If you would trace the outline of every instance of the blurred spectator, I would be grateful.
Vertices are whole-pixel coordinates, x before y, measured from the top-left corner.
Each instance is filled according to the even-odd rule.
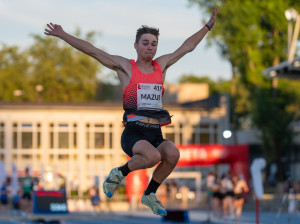
[[[288,213],[290,213],[291,214],[296,212],[297,210],[296,194],[297,194],[296,188],[296,184],[292,182],[292,181],[290,178],[286,181],[284,191],[285,193],[284,198],[287,198],[288,200]]]
[[[238,220],[240,219],[242,213],[244,201],[245,201],[244,194],[245,193],[249,192],[249,189],[247,184],[245,180],[239,177],[241,176],[238,175],[234,175],[232,181],[233,179],[234,191],[234,209],[236,217],[235,219]]]
[[[215,177],[214,182],[212,186],[213,194],[213,200],[214,216],[219,217],[221,217],[222,213],[221,207],[223,198],[223,194],[221,193],[221,189],[220,180],[216,174]]]
[[[225,219],[228,215],[228,209],[230,214],[229,218],[232,219],[234,218],[233,198],[234,197],[233,186],[233,185],[230,174],[225,175],[225,173],[222,177],[221,182],[221,188],[224,194],[223,203],[223,215]]]
[[[181,209],[187,209],[188,207],[188,196],[190,191],[188,187],[186,185],[182,185],[179,190],[179,193],[181,193]]]
[[[1,203],[1,212],[3,215],[7,215],[8,205],[8,195],[7,182],[5,181],[2,186],[1,189],[1,193],[0,197]]]
[[[168,199],[170,200],[174,200],[176,199],[176,195],[178,190],[178,185],[176,181],[177,180],[171,179],[170,178],[167,182],[167,189]]]
[[[32,198],[33,184],[33,179],[30,174],[29,169],[30,168],[26,168],[25,172],[26,176],[24,177],[23,178],[21,183],[22,187],[22,189],[23,193],[21,202],[22,206],[21,206],[23,211],[27,213],[31,213],[32,211]]]
[[[270,166],[270,171],[269,175],[268,182],[270,186],[276,186],[277,184],[277,180],[276,176],[277,172],[277,165],[274,163],[273,162]]]
[[[12,206],[15,213],[18,214],[20,210],[21,196],[21,190],[18,190],[16,194],[12,195]]]
[[[211,214],[213,211],[213,187],[215,180],[215,172],[211,171],[210,171],[208,176],[206,178],[206,182],[207,204],[207,214],[208,212],[207,222],[210,222],[211,218]]]
[[[98,190],[94,185],[91,189],[90,187],[89,194],[91,201],[92,207],[93,205],[93,210],[95,211],[99,210],[100,202],[100,198]]]

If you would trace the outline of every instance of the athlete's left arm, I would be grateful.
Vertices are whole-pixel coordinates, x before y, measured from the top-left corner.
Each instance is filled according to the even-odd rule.
[[[214,25],[218,9],[215,7],[214,9],[211,17],[207,24],[201,29],[197,32],[184,41],[184,43],[174,52],[173,53],[164,55],[156,59],[154,60],[159,63],[162,69],[164,74],[164,78],[165,78],[165,74],[167,69],[185,55],[190,52],[194,50],[207,33]]]

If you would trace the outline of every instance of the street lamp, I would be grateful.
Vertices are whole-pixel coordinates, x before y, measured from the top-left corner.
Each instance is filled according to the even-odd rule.
[[[299,14],[296,9],[291,8],[286,10],[285,11],[285,16],[288,21],[288,49],[287,53],[288,62],[290,63],[293,61],[295,52],[296,44],[298,38],[300,25],[300,18]],[[293,22],[296,22],[295,28],[293,34]]]
[[[232,135],[232,132],[229,130],[224,130],[223,132],[223,136],[225,139],[229,139]]]
[[[286,10],[285,11],[285,16],[288,21],[296,21],[298,14],[297,10],[293,9],[295,8],[291,8]]]

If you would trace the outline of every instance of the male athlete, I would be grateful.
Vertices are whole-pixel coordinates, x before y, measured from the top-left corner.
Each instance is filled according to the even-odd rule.
[[[48,28],[45,30],[45,34],[58,37],[80,51],[96,59],[103,65],[115,71],[120,79],[123,96],[123,107],[125,111],[123,118],[123,122],[125,126],[121,139],[121,145],[125,153],[131,158],[125,165],[113,169],[103,184],[103,189],[105,193],[109,198],[113,196],[114,192],[123,179],[131,172],[136,170],[150,168],[158,164],[154,172],[150,182],[142,197],[141,202],[152,209],[155,214],[165,216],[167,213],[160,201],[155,196],[156,191],[160,185],[169,175],[174,169],[179,159],[180,155],[179,151],[173,143],[162,138],[161,126],[171,123],[171,118],[168,111],[164,110],[162,104],[162,97],[164,93],[163,81],[164,82],[167,69],[185,55],[194,50],[207,33],[214,26],[217,13],[217,8],[215,8],[210,19],[206,25],[197,32],[188,38],[177,50],[172,53],[161,56],[154,59],[157,50],[158,42],[159,30],[148,26],[143,26],[137,30],[134,46],[137,53],[137,60],[128,59],[121,56],[112,55],[100,49],[85,41],[72,36],[64,31],[61,26],[53,23],[47,24]]]

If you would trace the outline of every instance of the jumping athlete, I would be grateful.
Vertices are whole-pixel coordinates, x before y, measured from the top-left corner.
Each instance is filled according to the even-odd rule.
[[[164,93],[164,89],[163,85],[167,69],[186,54],[194,50],[207,33],[214,26],[217,13],[217,8],[215,8],[210,19],[206,25],[186,40],[177,50],[172,53],[164,55],[154,59],[157,50],[158,42],[159,30],[148,26],[143,26],[137,30],[134,46],[137,53],[137,60],[131,60],[120,56],[108,54],[108,53],[83,40],[77,38],[65,32],[60,25],[50,23],[45,30],[45,34],[58,37],[80,51],[96,59],[103,65],[115,71],[119,77],[123,91],[123,107],[125,111],[123,118],[123,122],[125,126],[121,139],[121,145],[125,153],[131,158],[125,165],[113,169],[103,184],[103,189],[106,195],[110,198],[113,196],[114,192],[123,179],[131,172],[135,170],[150,168],[159,163],[154,172],[150,182],[142,197],[141,202],[152,209],[155,214],[165,216],[167,213],[160,201],[155,196],[156,191],[160,185],[169,175],[175,167],[179,159],[180,155],[179,151],[173,143],[162,138],[161,126],[171,123],[171,118],[168,111],[164,110],[162,104],[162,97]]]

